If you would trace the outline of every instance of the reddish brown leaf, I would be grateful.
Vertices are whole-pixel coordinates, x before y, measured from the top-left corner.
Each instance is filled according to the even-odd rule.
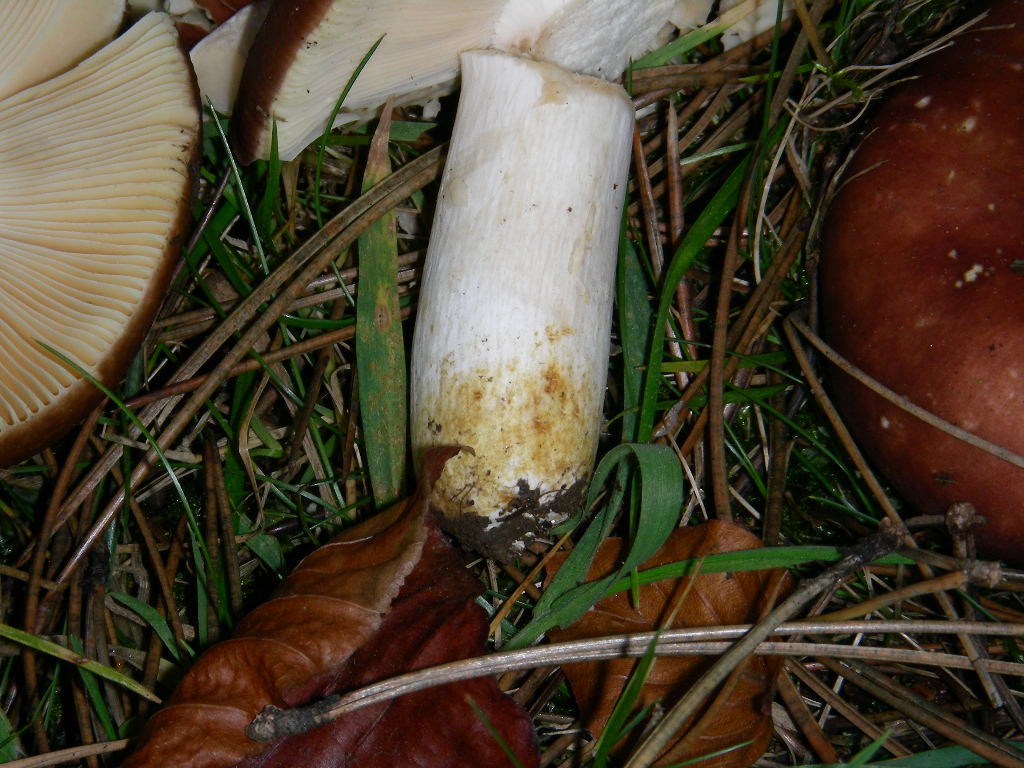
[[[241,8],[249,4],[253,0],[196,0],[196,5],[202,8],[215,24],[221,24]]]
[[[783,570],[707,574],[671,581],[662,581],[640,587],[639,611],[634,609],[626,592],[601,600],[577,622],[564,630],[552,630],[548,636],[555,642],[665,628],[676,628],[757,622],[783,587],[788,588],[788,577]],[[715,696],[680,732],[678,737],[659,758],[659,766],[681,762],[749,742],[747,746],[693,764],[702,768],[745,768],[761,756],[772,733],[770,705],[780,667],[779,659],[759,656],[745,660]],[[636,662],[630,658],[601,662],[567,665],[563,667],[589,730],[600,734]],[[720,552],[760,547],[761,542],[744,528],[714,520],[703,525],[676,529],[656,555],[642,565],[646,568]],[[713,656],[660,657],[653,663],[635,709],[659,702],[668,708],[685,693],[713,661]],[[593,580],[612,572],[620,560],[621,540],[611,538],[600,547],[587,577]],[[632,734],[616,748],[621,755],[636,745],[639,735]],[[674,608],[675,620],[666,624]]]
[[[209,33],[209,29],[200,25],[184,21],[176,21],[175,26],[177,30],[181,44],[185,51],[189,51],[202,39]]]
[[[425,463],[424,478],[414,498],[359,525],[308,556],[269,600],[249,614],[239,625],[233,638],[210,648],[187,673],[167,703],[148,723],[137,751],[125,763],[126,768],[243,766],[329,766],[338,768],[407,765],[460,767],[512,765],[467,700],[471,698],[523,766],[536,766],[538,759],[532,724],[526,714],[500,692],[492,678],[455,683],[363,709],[307,733],[264,745],[246,737],[245,727],[264,706],[292,707],[415,669],[484,653],[487,629],[486,615],[473,601],[481,589],[437,528],[424,499],[448,454],[443,451]]]

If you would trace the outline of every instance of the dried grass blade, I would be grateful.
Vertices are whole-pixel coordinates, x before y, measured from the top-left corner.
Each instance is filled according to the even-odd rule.
[[[82,656],[53,642],[5,624],[0,624],[0,636],[32,649],[37,652],[46,654],[60,660],[74,664],[85,670],[125,688],[130,691],[159,704],[160,699],[156,695],[134,680],[100,663]]]

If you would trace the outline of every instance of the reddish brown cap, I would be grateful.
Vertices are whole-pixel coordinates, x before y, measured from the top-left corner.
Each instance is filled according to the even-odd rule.
[[[828,214],[823,245],[822,302],[827,340],[858,367],[925,409],[989,441],[1024,455],[1024,98],[1024,1],[996,3],[986,21],[916,68],[916,79],[895,91],[876,115],[846,174],[846,182]],[[1024,564],[1024,470],[941,432],[881,399],[845,375],[834,373],[831,381],[836,401],[855,436],[900,493],[920,513],[942,513],[952,502],[970,501],[989,521],[978,533],[979,545],[990,555]]]

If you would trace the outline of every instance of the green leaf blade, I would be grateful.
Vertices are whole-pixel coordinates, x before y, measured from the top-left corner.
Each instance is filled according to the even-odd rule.
[[[398,499],[402,493],[405,469],[407,407],[405,350],[397,287],[398,259],[395,215],[392,210],[373,223],[358,240],[359,280],[356,302],[356,359],[365,453],[375,504],[380,508]],[[364,193],[388,176],[391,171],[388,153],[389,120],[386,107],[385,114],[372,140],[362,186]]]

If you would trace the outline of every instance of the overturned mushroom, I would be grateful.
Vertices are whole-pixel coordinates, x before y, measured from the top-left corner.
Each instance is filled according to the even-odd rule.
[[[616,77],[630,56],[638,56],[648,50],[671,12],[672,0],[653,0],[639,4],[593,0],[480,0],[471,4],[452,0],[428,3],[410,3],[405,0],[315,0],[303,3],[273,3],[251,47],[239,85],[232,123],[235,150],[242,163],[269,155],[272,125],[277,124],[279,157],[292,159],[323,132],[338,97],[360,62],[379,39],[381,44],[353,85],[334,124],[371,119],[390,95],[395,106],[415,104],[452,91],[458,75],[459,53],[489,47],[526,54],[545,61],[557,61],[572,71],[608,77]],[[210,46],[229,48],[230,40],[211,41]],[[601,34],[588,37],[588,30],[599,30]]]
[[[151,14],[72,70],[0,100],[0,296],[0,466],[7,466],[46,446],[77,421],[100,399],[100,392],[77,368],[107,385],[116,384],[145,333],[164,295],[188,218],[188,205],[199,138],[199,114],[193,78],[171,22],[163,14]],[[71,367],[47,350],[48,346],[74,363]]]
[[[315,0],[303,3],[274,3],[250,49],[241,80],[231,125],[235,150],[241,163],[269,154],[272,125],[276,120],[279,156],[285,160],[293,158],[323,132],[333,107],[349,78],[378,38],[383,40],[350,92],[339,118],[340,123],[371,117],[389,95],[395,95],[395,106],[412,103],[451,88],[456,76],[459,51],[487,45],[504,1],[490,0],[468,3],[452,0],[427,3],[398,0]]]

